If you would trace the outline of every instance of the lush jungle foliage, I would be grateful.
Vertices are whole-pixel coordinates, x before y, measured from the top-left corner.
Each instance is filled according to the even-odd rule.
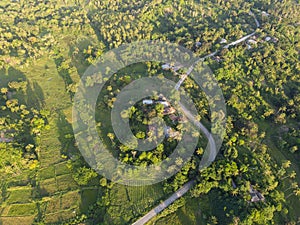
[[[296,224],[300,222],[300,152],[300,60],[300,7],[298,2],[289,0],[260,1],[224,0],[205,1],[201,0],[176,1],[166,0],[142,1],[78,0],[1,0],[0,5],[0,170],[0,224],[131,224],[165,199],[189,180],[194,179],[198,182],[191,191],[166,209],[148,224]],[[216,160],[211,166],[200,172],[197,168],[207,142],[204,135],[200,135],[198,145],[191,160],[184,165],[179,173],[167,180],[151,186],[139,187],[122,186],[100,176],[87,165],[77,148],[72,129],[72,103],[78,82],[88,66],[95,63],[102,54],[123,44],[140,40],[159,40],[177,43],[189,49],[200,57],[220,49],[218,56],[205,60],[213,72],[224,94],[227,110],[226,136]],[[133,64],[121,70],[109,80],[98,98],[96,115],[98,123],[99,135],[118,159],[126,163],[147,165],[161,161],[171,153],[178,140],[168,138],[153,151],[137,152],[127,146],[121,145],[111,127],[110,112],[117,95],[125,85],[138,78],[150,76],[163,76],[176,82],[180,79],[170,71],[162,70],[160,61]],[[139,101],[129,115],[133,133],[140,138],[146,137],[149,118],[159,115],[177,132],[182,127],[163,114],[160,105],[146,109]],[[192,96],[203,123],[209,128],[210,114],[207,101],[201,90],[191,78],[187,78],[181,86]],[[232,42],[255,31],[254,44],[244,42],[223,50],[222,38]],[[251,202],[250,185],[264,196],[265,201]],[[254,13],[260,24],[258,29],[250,11]],[[183,163],[179,158],[176,162],[179,166]]]

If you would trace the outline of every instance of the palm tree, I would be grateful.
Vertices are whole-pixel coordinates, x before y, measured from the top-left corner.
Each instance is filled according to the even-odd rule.
[[[291,161],[290,160],[286,160],[286,161],[282,163],[283,168],[289,168],[291,164]]]
[[[231,193],[233,196],[237,196],[239,192],[240,191],[236,188],[232,190]]]

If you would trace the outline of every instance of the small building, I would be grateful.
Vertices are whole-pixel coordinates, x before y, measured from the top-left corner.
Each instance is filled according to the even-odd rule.
[[[253,189],[252,185],[250,185],[250,192],[249,190],[251,197],[251,202],[253,202],[264,201],[265,199],[263,195],[259,192],[257,190]]]
[[[143,104],[144,104],[148,105],[153,104],[153,100],[149,99],[145,99],[144,101],[143,99]]]
[[[177,66],[173,66],[172,69],[171,67],[172,71],[176,72],[183,67],[180,65],[175,65]]]
[[[228,43],[227,42],[227,40],[223,38],[222,38],[220,42],[220,44]]]
[[[186,123],[187,122],[187,118],[185,116],[181,115],[178,116],[174,114],[169,114],[169,118],[171,119],[173,123],[177,122],[182,123]]]
[[[270,16],[270,14],[264,11],[260,12],[263,14],[261,15],[267,17]]]
[[[160,94],[158,98],[159,101],[166,101],[167,100],[165,96],[162,94]]]
[[[180,115],[177,117],[177,121],[181,123],[186,123],[188,121],[187,117],[183,115]]]
[[[202,43],[198,41],[195,43],[195,45],[197,48],[202,46]]]
[[[167,101],[156,101],[156,103],[161,104],[165,107],[169,107],[170,105],[171,104]]]
[[[266,43],[267,41],[268,43],[271,39],[272,41],[272,38],[268,36],[265,38]]]
[[[165,109],[164,107],[164,111],[163,114],[166,115],[172,114],[176,112],[176,110],[172,107],[166,107]]]
[[[264,41],[268,42],[271,41],[274,43],[277,43],[278,41],[278,39],[273,37],[268,36],[266,37],[265,37]]]
[[[163,70],[167,70],[171,69],[171,68],[170,64],[163,64],[162,67]]]

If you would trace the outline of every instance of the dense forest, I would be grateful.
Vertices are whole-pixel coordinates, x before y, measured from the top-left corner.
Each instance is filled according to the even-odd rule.
[[[176,1],[162,0],[121,1],[97,0],[86,1],[80,0],[1,0],[0,5],[0,160],[0,224],[132,224],[190,180],[195,180],[195,184],[190,191],[153,218],[148,224],[298,224],[300,220],[300,119],[300,7],[298,2],[289,0],[260,1],[224,0],[205,1],[201,0]],[[199,170],[199,165],[209,140],[200,132],[194,153],[188,163],[178,158],[175,165],[182,169],[173,176],[159,183],[141,187],[121,185],[104,177],[91,168],[80,152],[72,128],[72,107],[78,84],[88,67],[96,64],[102,55],[127,43],[150,40],[175,43],[188,49],[198,57],[203,57],[216,51],[216,55],[206,58],[204,63],[210,68],[223,93],[226,104],[226,135],[215,161],[207,168]],[[110,115],[118,94],[128,84],[142,77],[165,77],[177,83],[183,70],[174,71],[162,68],[163,62],[150,61],[133,64],[118,71],[106,83],[97,100],[95,113],[99,137],[115,157],[121,162],[132,165],[151,165],[166,159],[172,152],[181,139],[182,124],[186,118],[170,108],[166,112],[162,104],[145,105],[141,100],[121,116],[129,119],[132,131],[138,139],[156,137],[149,130],[151,118],[160,117],[168,126],[167,137],[151,151],[135,151],[133,146],[122,145],[114,132]],[[181,86],[191,97],[200,116],[199,120],[209,129],[212,119],[206,95],[191,77],[187,77]],[[253,33],[250,38],[236,45],[223,48],[227,44]],[[153,102],[166,101],[157,93],[153,93]],[[87,81],[92,86],[98,82],[91,75]]]

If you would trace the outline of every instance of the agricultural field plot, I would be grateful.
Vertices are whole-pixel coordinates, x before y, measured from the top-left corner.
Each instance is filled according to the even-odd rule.
[[[0,223],[7,225],[11,225],[20,224],[29,225],[34,223],[34,220],[35,216],[29,216],[19,217],[16,216],[12,217],[0,217]]]
[[[7,193],[5,194],[9,197],[7,197],[5,202],[8,204],[23,203],[27,203],[31,201],[32,201],[31,196],[33,195],[32,192],[35,191],[33,188],[29,187],[13,187],[15,188],[11,188],[7,189]]]
[[[28,203],[24,204],[11,204],[6,207],[2,212],[2,214],[1,216],[13,217],[16,216],[35,216],[37,213],[37,207],[35,203]]]
[[[158,203],[164,195],[164,193],[161,185],[159,184],[149,186],[141,187],[135,187],[125,186],[116,184],[112,186],[112,187],[110,192],[104,195],[104,200],[108,198],[110,199],[109,208],[106,215],[105,214],[104,222],[108,224],[111,223],[117,223],[121,224],[133,222],[132,218],[138,217],[145,213],[145,209],[149,208]],[[116,216],[121,214],[126,216],[121,218]],[[123,203],[126,202],[126,205]]]

